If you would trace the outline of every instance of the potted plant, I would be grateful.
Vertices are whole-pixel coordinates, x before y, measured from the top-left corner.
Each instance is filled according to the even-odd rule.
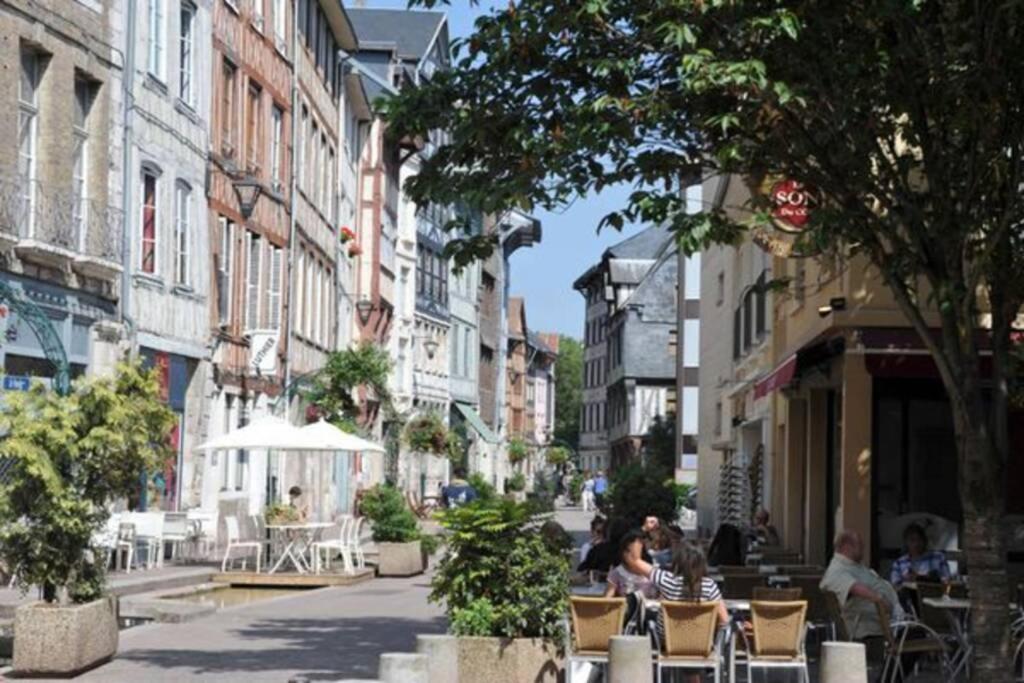
[[[378,556],[377,575],[382,576],[409,576],[422,573],[425,565],[421,546],[421,534],[415,517],[398,489],[389,485],[378,485],[366,491],[362,499],[361,506],[362,513],[370,520],[373,531],[373,538],[378,548]]]
[[[102,663],[116,652],[119,635],[115,599],[106,594],[106,549],[94,545],[109,515],[108,504],[139,492],[141,472],[151,471],[174,456],[168,438],[176,417],[160,400],[160,388],[155,373],[143,372],[138,364],[121,364],[114,376],[77,381],[69,395],[61,396],[38,383],[26,392],[7,392],[0,414],[0,430],[7,435],[0,444],[0,455],[12,462],[6,480],[0,487],[0,557],[5,565],[16,568],[16,581],[23,591],[39,586],[44,600],[19,607],[15,616],[13,658],[14,670],[23,675],[67,676]]]
[[[346,226],[342,226],[339,232],[339,239],[342,244],[345,244],[349,242],[354,240],[356,236],[354,231],[350,228]]]
[[[440,417],[433,413],[426,413],[411,420],[407,426],[405,432],[406,441],[411,450],[415,452],[428,453],[441,456],[449,456],[452,451],[452,445],[448,429]]]
[[[286,524],[298,522],[300,517],[299,511],[293,506],[278,502],[266,506],[264,512],[264,518],[267,524],[271,525],[278,524]]]
[[[517,471],[510,477],[506,481],[505,489],[507,493],[511,495],[512,499],[518,502],[522,502],[526,500],[525,487],[526,489],[526,476],[521,472]]]
[[[498,498],[493,498],[441,512],[438,518],[447,532],[447,553],[438,566],[432,585],[431,601],[444,603],[452,634],[458,637],[459,680],[485,680],[495,683],[517,683],[521,681],[557,681],[562,664],[560,648],[564,638],[564,616],[568,608],[568,585],[569,563],[565,555],[549,547],[539,529],[544,518],[533,514],[527,506]]]

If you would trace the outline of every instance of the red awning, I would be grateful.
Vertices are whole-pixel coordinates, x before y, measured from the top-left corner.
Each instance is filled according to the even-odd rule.
[[[797,355],[795,353],[779,365],[765,377],[756,383],[754,389],[754,396],[755,400],[760,398],[780,388],[788,386],[794,378],[797,367]]]

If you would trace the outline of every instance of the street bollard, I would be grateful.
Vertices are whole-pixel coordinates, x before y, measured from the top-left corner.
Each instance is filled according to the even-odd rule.
[[[426,655],[428,659],[428,683],[456,683],[458,679],[458,642],[455,636],[419,634],[417,638],[417,653]]]
[[[861,643],[845,642],[824,642],[821,647],[821,683],[867,683],[868,677],[865,646]]]
[[[378,677],[382,683],[429,683],[428,672],[428,660],[426,655],[413,653],[385,653],[380,656],[379,671]]]
[[[651,640],[645,636],[614,636],[610,639],[608,675],[608,683],[641,683],[653,681]]]

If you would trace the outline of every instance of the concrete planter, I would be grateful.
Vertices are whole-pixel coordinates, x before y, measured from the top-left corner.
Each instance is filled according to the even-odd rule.
[[[526,681],[533,683],[557,683],[563,668],[563,662],[554,646],[539,639],[515,639],[480,637],[457,637],[459,682],[484,681],[491,683],[520,683]]]
[[[18,674],[29,675],[69,676],[96,666],[111,658],[117,652],[118,632],[116,597],[107,597],[90,603],[68,606],[59,606],[35,603],[20,607],[16,610],[14,629],[13,668]]]
[[[419,574],[424,571],[424,563],[420,540],[404,543],[392,543],[382,542],[377,544],[379,554],[377,572],[379,576],[405,577]]]

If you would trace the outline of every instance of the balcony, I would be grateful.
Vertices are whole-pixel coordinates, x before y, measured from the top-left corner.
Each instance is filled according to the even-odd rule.
[[[109,207],[101,201],[75,199],[70,187],[53,187],[17,178],[0,180],[0,249],[14,249],[22,259],[61,270],[70,268],[80,274],[98,279],[113,280],[121,273],[123,212]]]

